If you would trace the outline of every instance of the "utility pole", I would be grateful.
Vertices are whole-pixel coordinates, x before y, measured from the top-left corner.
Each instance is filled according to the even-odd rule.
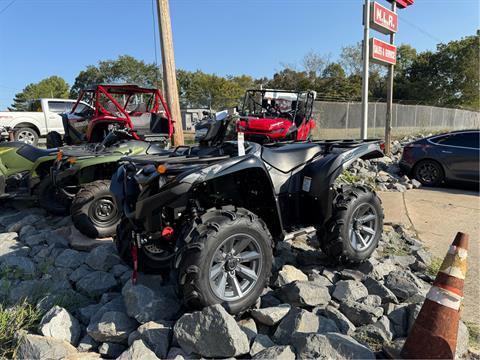
[[[157,10],[159,25],[160,41],[162,57],[163,73],[163,82],[166,99],[172,118],[174,121],[174,129],[173,142],[175,146],[182,145],[184,144],[184,138],[181,113],[180,109],[178,91],[176,76],[176,70],[174,57],[173,44],[169,6],[168,0],[157,0]]]
[[[387,102],[386,121],[385,126],[385,153],[390,156],[391,148],[391,123],[393,112],[393,97],[394,75],[394,65],[389,65],[388,70]],[[390,44],[394,46],[395,35],[394,31],[390,35]],[[397,4],[396,1],[392,1],[391,8],[394,13],[396,13]]]
[[[361,135],[362,139],[367,139],[368,135],[368,102],[369,80],[369,63],[370,51],[369,47],[370,17],[370,0],[365,0],[365,3],[363,11],[364,33],[363,48],[363,67],[362,90],[362,114]]]

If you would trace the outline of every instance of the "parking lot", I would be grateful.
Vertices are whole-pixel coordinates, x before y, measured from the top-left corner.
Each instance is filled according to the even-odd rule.
[[[404,193],[392,192],[381,192],[380,194],[385,210],[385,222],[402,223],[410,227],[426,245],[435,257],[443,259],[457,232],[464,232],[470,235],[468,266],[467,276],[465,286],[465,302],[462,316],[464,320],[480,323],[478,296],[480,289],[478,278],[479,273],[480,253],[479,239],[480,229],[480,200],[479,195],[476,191],[442,188],[423,188],[408,191]]]

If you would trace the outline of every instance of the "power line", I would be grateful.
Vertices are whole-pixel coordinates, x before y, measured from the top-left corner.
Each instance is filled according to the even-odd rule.
[[[0,10],[0,14],[1,14],[5,11],[12,5],[13,5],[13,3],[17,0],[12,0],[11,2],[2,9]]]
[[[410,21],[405,19],[403,16],[399,16],[400,19],[409,25],[413,27],[428,37],[434,40],[439,43],[441,43],[444,41],[442,40],[434,35],[433,35],[419,26],[414,23]]]

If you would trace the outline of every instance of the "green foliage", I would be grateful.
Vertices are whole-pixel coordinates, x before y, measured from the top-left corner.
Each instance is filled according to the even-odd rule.
[[[470,348],[478,352],[480,349],[480,325],[477,323],[470,321],[465,321],[465,325],[466,325],[469,331],[469,348]]]
[[[131,83],[143,86],[148,86],[159,87],[161,77],[159,69],[155,64],[148,64],[141,60],[138,60],[128,55],[124,55],[115,60],[108,60],[100,61],[97,66],[90,65],[78,74],[72,87],[70,93],[72,97],[76,97],[81,89],[90,86],[101,83]]]
[[[15,94],[14,100],[10,110],[15,111],[26,111],[28,107],[28,102],[35,99],[44,98],[69,98],[69,86],[64,79],[58,76],[51,76],[51,77],[44,79],[37,83],[32,83],[28,85],[19,93]]]
[[[43,313],[33,305],[26,302],[23,302],[10,307],[7,307],[0,303],[0,359],[9,359],[14,358],[17,347],[17,340],[16,342],[15,334],[22,330],[27,331],[36,329]]]
[[[439,270],[443,261],[444,260],[438,257],[433,257],[430,266],[427,267],[427,272],[429,275],[436,276]]]
[[[237,106],[242,98],[247,89],[254,87],[254,83],[252,78],[246,75],[221,77],[214,74],[207,74],[200,71],[191,72],[180,69],[177,73],[177,78],[182,106],[218,109]]]

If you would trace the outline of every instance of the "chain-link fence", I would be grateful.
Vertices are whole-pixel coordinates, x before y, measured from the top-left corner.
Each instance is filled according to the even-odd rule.
[[[480,125],[480,113],[474,111],[418,105],[412,105],[394,104],[392,116],[392,136],[400,136],[427,131],[457,130],[464,129],[478,129]],[[359,138],[361,123],[361,103],[355,102],[345,103],[337,102],[315,101],[313,116],[316,120],[317,126],[314,132],[314,138],[323,138],[327,139],[340,138]],[[379,102],[369,102],[368,131],[368,137],[384,137],[386,113],[386,104]]]

